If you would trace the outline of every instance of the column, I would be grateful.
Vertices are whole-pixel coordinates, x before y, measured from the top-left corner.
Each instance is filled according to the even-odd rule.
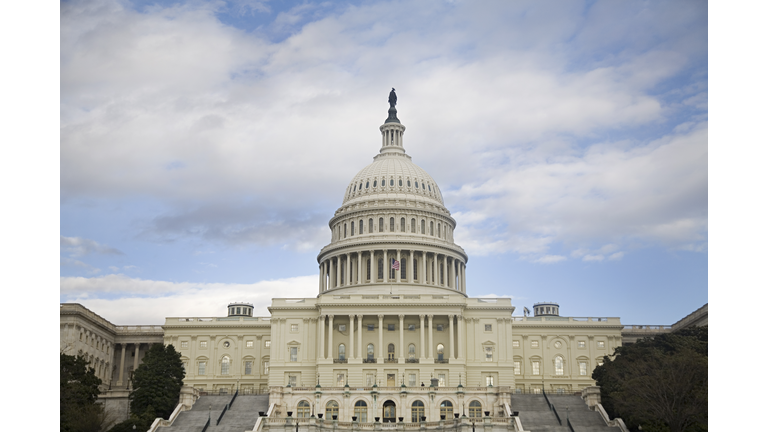
[[[466,322],[461,314],[457,315],[458,335],[458,356],[457,358],[461,359],[465,358],[465,354],[466,350],[464,344],[464,339]],[[464,322],[464,324],[461,323]]]
[[[447,275],[448,265],[447,256],[443,254],[443,267],[442,271],[443,279],[443,284],[444,288],[449,286],[448,273]]]
[[[384,315],[382,314],[378,314],[378,324],[379,332],[378,343],[381,348],[383,345],[383,319]],[[383,352],[384,350],[380,348],[379,352],[380,352],[378,358],[382,360],[383,363]]]
[[[352,276],[351,255],[352,254],[348,253],[346,255],[346,274],[345,285],[350,286],[348,285],[352,285]]]
[[[452,258],[451,263],[449,275],[449,287],[455,289],[456,289],[456,279],[455,266],[456,262],[454,258],[453,260]]]
[[[138,367],[139,359],[140,346],[141,344],[139,342],[138,344],[134,344],[135,346],[135,352],[133,369],[134,373]]]
[[[318,349],[318,359],[325,359],[325,315],[320,315],[318,319],[318,329],[319,333],[318,342],[319,340]]]
[[[363,284],[364,280],[362,263],[363,261],[363,254],[361,250],[359,253],[358,251],[358,256],[357,260],[358,262],[358,268],[357,283],[359,284]]]
[[[120,364],[119,375],[117,385],[119,386],[123,385],[124,369],[125,357],[126,349],[126,345],[125,343],[121,343],[122,352],[121,353]]]
[[[322,280],[323,282],[322,275],[322,267],[323,267],[322,263],[320,264],[319,265],[319,293],[322,293],[323,291]]]
[[[404,359],[404,314],[400,314],[398,315],[399,319],[399,352],[398,359]],[[401,362],[398,360],[399,364],[404,362]]]
[[[389,280],[389,267],[388,256],[388,250],[384,248],[383,253],[383,282],[388,284]]]
[[[358,327],[357,326],[358,343],[359,357],[364,357],[363,350],[362,335],[363,329],[362,325],[363,315],[356,315],[357,319],[357,323]]]
[[[356,358],[355,354],[354,333],[354,329],[355,315],[349,315],[349,356],[352,360]]]
[[[433,350],[433,316],[431,313],[429,316],[428,314],[429,330],[428,334],[429,346],[429,357],[430,359],[434,359]]]
[[[448,315],[449,319],[449,357],[452,361],[455,357],[454,340],[454,319],[455,315]]]
[[[333,344],[333,319],[334,315],[330,314],[332,315],[328,315],[329,320],[328,343],[328,358],[332,358],[330,359],[336,358],[334,357]]]
[[[401,271],[396,269],[395,276],[396,283],[400,283],[401,281]],[[402,266],[402,263],[400,262],[401,258],[401,251],[399,248],[397,251],[397,260],[400,266]]]
[[[341,256],[337,256],[336,259],[336,273],[335,271],[336,276],[334,285],[334,289],[341,286]]]
[[[466,264],[462,264],[462,282],[463,292],[467,293],[466,292]]]
[[[426,353],[424,348],[425,344],[424,329],[424,319],[425,315],[424,314],[420,314],[419,316],[420,320],[420,358],[424,359]]]

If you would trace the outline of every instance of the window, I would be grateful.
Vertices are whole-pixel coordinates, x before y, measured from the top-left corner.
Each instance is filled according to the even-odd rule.
[[[369,227],[368,229],[369,233],[373,233],[374,231],[373,224],[373,220],[371,217],[369,220]]]
[[[415,182],[415,187],[418,188],[419,186],[418,181]]]
[[[539,361],[535,361],[533,362],[532,363],[532,374],[535,375],[540,375],[540,363]]]
[[[578,341],[577,344],[578,348],[585,348],[585,341]]]
[[[437,326],[436,324],[436,331],[440,332],[444,331],[444,326],[442,324],[438,324]]]
[[[480,402],[475,400],[475,401],[470,402],[469,407],[469,417],[473,418],[477,418],[482,417],[482,406]]]
[[[605,342],[603,341],[598,341],[597,344],[598,348],[605,348]]]
[[[188,341],[181,341],[181,348],[188,348]]]
[[[357,422],[363,422],[363,423],[367,422],[367,405],[365,401],[360,400],[355,403],[354,408],[354,414],[357,418]]]
[[[440,387],[444,387],[446,384],[446,377],[445,373],[439,373],[438,376],[438,386]]]
[[[441,419],[451,419],[453,416],[453,406],[451,402],[446,400],[447,401],[443,401],[440,405],[440,413]]]
[[[346,358],[345,355],[345,346],[344,344],[340,344],[338,347],[338,358],[339,360],[343,360]]]
[[[411,187],[411,181],[409,180],[407,180],[407,186],[410,187]]]
[[[251,340],[247,341],[246,342],[246,348],[253,348],[254,344],[255,343]]]
[[[487,346],[485,348],[485,360],[488,361],[493,361],[493,347]]]
[[[437,350],[438,360],[444,360],[444,345],[442,344],[438,344],[437,346]]]
[[[394,180],[392,179],[390,179],[390,186],[394,186]]]
[[[514,364],[514,375],[521,375],[520,365],[521,365],[520,361],[515,361]]]
[[[392,216],[390,219],[389,226],[389,230],[390,232],[394,232],[395,230],[395,220]]]
[[[411,233],[415,233],[416,231],[416,223],[415,219],[411,219]]]
[[[539,342],[536,340],[532,341],[531,342],[531,347],[534,348],[538,348],[539,346]]]
[[[412,403],[411,409],[411,422],[419,422],[424,415],[424,402],[417,400]]]
[[[351,223],[351,228],[350,233],[351,231],[351,236],[354,236],[355,232],[355,223],[353,220]]]
[[[363,229],[364,225],[363,224],[363,219],[359,220],[359,226],[358,224],[359,230],[359,234],[363,235]]]
[[[200,341],[200,348],[207,348],[207,341]]]
[[[311,413],[310,410],[310,406],[309,402],[303,400],[298,403],[297,408],[297,418],[309,418]]]
[[[405,232],[406,230],[405,218],[401,218],[400,223],[400,230],[401,232]]]
[[[377,180],[374,180],[373,185],[374,188],[377,187]]]
[[[297,355],[298,347],[290,347],[290,361],[292,362],[296,362],[297,360]]]
[[[229,348],[230,347],[230,343],[229,341],[225,341],[223,344],[223,345],[225,348]]]
[[[390,331],[395,331],[395,324],[388,324],[387,326],[387,330]]]
[[[389,344],[387,348],[388,357],[388,360],[394,360],[395,358],[395,349],[394,344]]]
[[[413,344],[409,344],[408,349],[408,358],[411,359],[415,359],[415,345]]]
[[[425,232],[425,220],[421,220],[421,234],[425,234],[426,230]]]
[[[563,375],[564,371],[564,361],[562,357],[558,356],[555,359],[555,375]]]
[[[344,224],[343,229],[343,237],[346,238],[347,236],[347,224]]]
[[[399,179],[398,183],[401,188],[403,185],[402,179]]]
[[[227,355],[222,358],[221,365],[221,374],[224,375],[228,375],[229,373],[230,359]]]
[[[238,314],[238,316],[241,312],[240,313],[241,309],[242,308],[238,307],[236,309],[236,314]],[[244,311],[244,308],[243,309]]]
[[[341,332],[345,332],[346,330],[346,325],[342,324],[339,324],[338,327],[338,331]]]
[[[367,326],[367,330],[370,331],[374,331],[375,325],[373,324],[368,324]]]
[[[338,373],[337,376],[337,387],[343,387],[345,384],[345,374],[343,373]]]
[[[486,386],[493,386],[493,377],[491,376],[487,376],[486,379]]]
[[[408,376],[408,386],[413,387],[417,386],[416,385],[416,374],[414,373],[410,373]]]
[[[485,324],[484,329],[485,327],[485,332],[491,332],[492,330],[492,325],[490,324]]]
[[[296,375],[289,375],[288,380],[288,385],[292,387],[295,387],[297,383],[297,379]]]
[[[430,221],[430,227],[429,234],[432,236],[434,236],[434,222],[432,221]]]
[[[245,361],[245,375],[251,375],[252,373],[252,368],[253,362],[251,361]]]
[[[438,223],[437,228],[437,236],[440,237],[441,237],[441,225],[442,224]]]
[[[413,324],[408,324],[408,331],[415,331],[415,325]]]
[[[383,279],[383,259],[378,259],[378,279]]]
[[[205,375],[206,373],[206,363],[205,361],[201,361],[199,362],[198,363],[198,375]]]
[[[372,373],[367,373],[366,376],[366,385],[367,387],[371,387],[374,385],[375,381],[375,375]]]
[[[269,361],[264,361],[264,375],[268,375],[269,373]]]
[[[372,344],[368,344],[367,347],[367,359],[369,360],[373,360],[374,358],[374,345]]]
[[[587,363],[582,361],[583,362],[579,362],[579,375],[582,376],[586,376],[587,374]]]
[[[520,346],[520,345],[519,341],[515,340],[512,343],[513,348],[519,348]]]
[[[265,348],[270,348],[271,342],[270,340],[266,340],[265,343]]]
[[[384,220],[383,218],[379,218],[379,232],[383,232],[384,230]]]

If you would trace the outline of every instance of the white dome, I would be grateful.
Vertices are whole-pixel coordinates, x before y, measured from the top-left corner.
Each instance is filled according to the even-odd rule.
[[[343,205],[353,204],[359,201],[367,201],[371,199],[398,199],[428,202],[444,206],[444,201],[439,188],[433,178],[424,170],[412,162],[409,156],[402,154],[381,154],[374,157],[374,162],[362,169],[349,184],[344,197]]]

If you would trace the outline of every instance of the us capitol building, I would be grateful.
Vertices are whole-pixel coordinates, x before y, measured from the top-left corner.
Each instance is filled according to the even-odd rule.
[[[694,324],[707,324],[706,305],[673,326],[632,326],[625,328],[617,317],[562,317],[557,302],[533,304],[533,316],[512,316],[515,309],[509,298],[471,298],[466,295],[467,252],[453,240],[456,223],[444,203],[440,188],[431,176],[413,162],[404,147],[405,126],[398,120],[393,88],[388,118],[380,128],[380,148],[372,163],[356,173],[345,190],[342,204],[330,220],[331,240],[318,254],[318,296],[311,298],[274,298],[267,317],[252,317],[253,305],[245,302],[229,304],[226,317],[168,317],[163,326],[115,326],[79,304],[61,304],[61,350],[88,356],[104,383],[105,399],[126,409],[131,374],[151,343],[171,344],[181,353],[186,371],[185,383],[198,394],[269,393],[270,417],[286,417],[288,412],[300,418],[322,413],[343,421],[373,422],[379,416],[382,422],[396,422],[398,417],[429,422],[459,414],[471,417],[506,416],[512,395],[542,392],[571,394],[596,390],[591,371],[624,342]]]

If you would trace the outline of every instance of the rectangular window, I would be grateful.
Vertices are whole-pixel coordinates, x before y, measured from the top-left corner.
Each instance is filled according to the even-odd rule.
[[[297,354],[298,348],[296,347],[290,347],[290,361],[292,362],[296,362],[297,360]]]
[[[207,341],[200,341],[200,348],[207,348]]]
[[[597,344],[598,348],[605,348],[605,342],[603,341],[598,341]]]
[[[206,373],[206,362],[204,361],[200,361],[198,364],[198,375],[205,375]]]
[[[512,342],[512,346],[515,348],[519,348],[520,346],[520,345],[519,341],[515,340]]]
[[[585,362],[579,362],[579,372],[581,376],[586,376],[587,374],[587,363]]]
[[[415,331],[415,325],[413,324],[409,324],[408,327],[408,331]]]
[[[295,375],[289,375],[288,379],[288,383],[291,387],[295,387],[297,383],[297,376]]]
[[[514,374],[516,375],[520,375],[521,373],[520,368],[520,364],[522,364],[518,361],[515,361],[514,364]]]
[[[492,325],[490,324],[485,324],[485,331],[487,332],[491,332],[492,330]]]
[[[270,340],[266,340],[265,343],[265,348],[270,348],[271,342]]]
[[[252,348],[254,346],[254,342],[250,340],[248,341],[246,341],[246,348]]]
[[[440,387],[444,387],[446,384],[446,376],[443,372],[443,374],[438,374],[438,381],[439,379],[438,386]]]
[[[267,375],[269,372],[269,361],[265,361],[264,364],[264,375]]]
[[[395,331],[395,325],[393,324],[388,324],[387,327],[388,331]]]
[[[585,341],[579,341],[577,342],[578,344],[578,348],[585,348]]]
[[[538,361],[534,361],[533,363],[532,361],[532,374],[535,375],[540,375],[540,367],[539,369],[540,364]]]
[[[251,375],[252,373],[252,366],[253,362],[251,361],[246,361],[245,364],[245,375]]]
[[[485,347],[485,355],[486,361],[493,361],[493,348],[491,347]]]
[[[188,348],[188,341],[181,341],[181,348]]]
[[[493,377],[491,376],[487,376],[486,379],[486,386],[492,386],[493,384]]]
[[[374,327],[376,327],[372,324],[368,324],[367,326],[367,330],[370,331],[374,331]]]
[[[538,348],[539,346],[539,342],[535,340],[533,341],[531,341],[531,347],[534,348]]]
[[[372,373],[367,373],[366,376],[366,385],[367,387],[371,387],[374,385],[375,381],[374,374]]]
[[[342,324],[341,323],[338,327],[338,331],[341,332],[345,332],[346,330],[346,325]]]
[[[337,387],[344,387],[345,383],[345,374],[343,373],[338,373],[337,376]]]
[[[414,373],[410,373],[408,376],[408,386],[411,387],[415,387],[416,385],[416,374]]]
[[[441,332],[443,331],[443,325],[438,324],[436,327],[436,331]]]
[[[291,324],[291,332],[298,332],[299,328],[298,324]]]

